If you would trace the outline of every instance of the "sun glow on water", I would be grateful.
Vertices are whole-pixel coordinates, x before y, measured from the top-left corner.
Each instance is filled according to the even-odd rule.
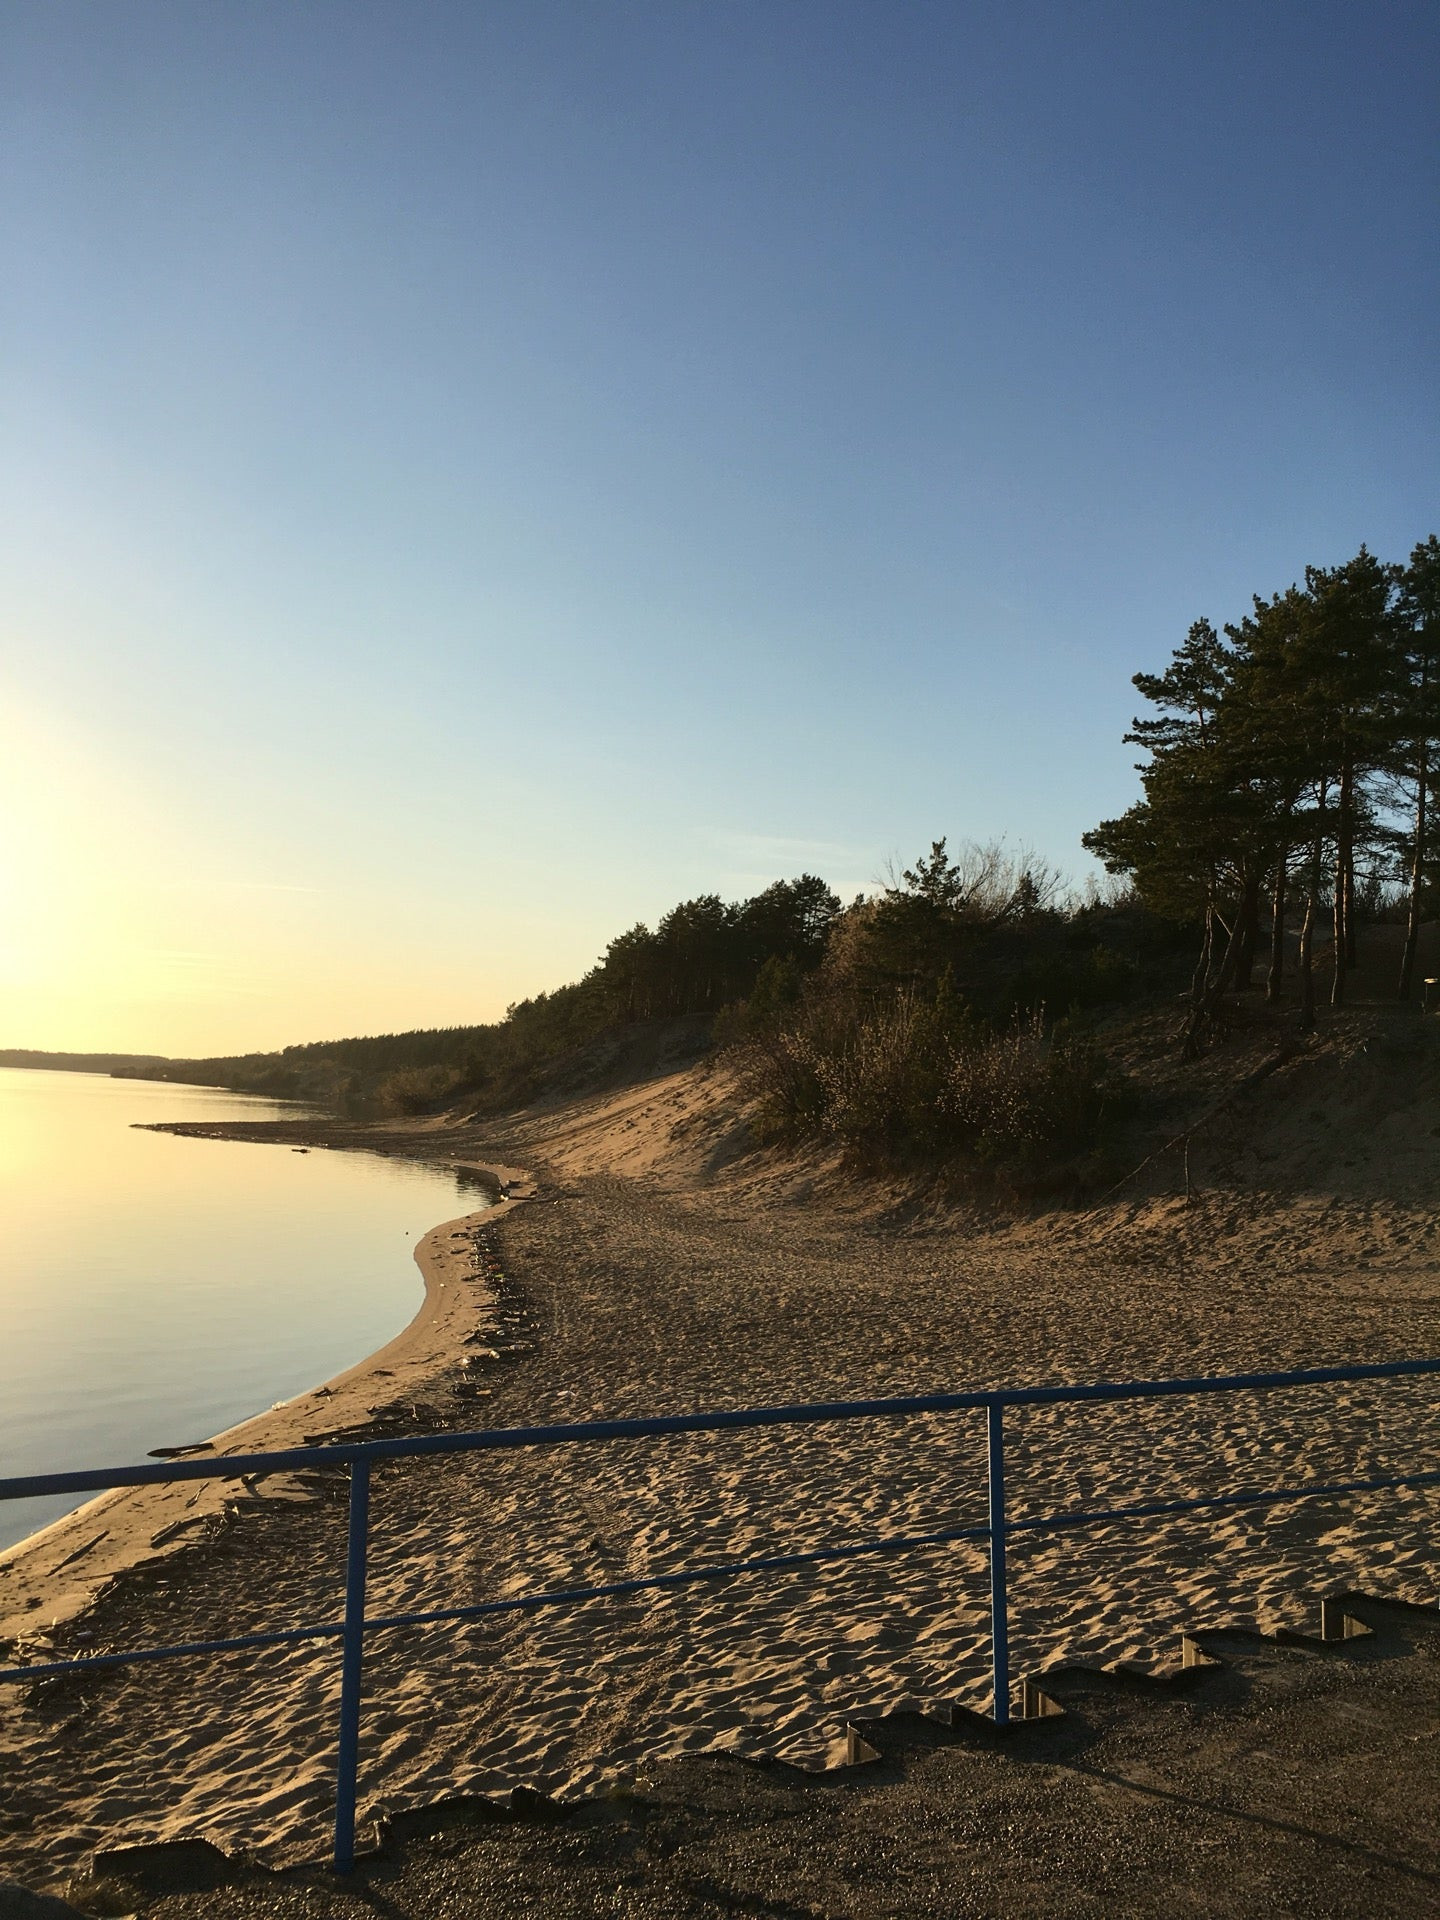
[[[141,1130],[136,1122],[264,1117],[279,1111],[273,1104],[217,1091],[50,1072],[0,1071],[0,1476],[114,1463],[141,1457],[153,1446],[202,1438],[345,1369],[401,1331],[423,1298],[412,1249],[427,1228],[484,1203],[447,1171],[370,1156],[183,1138]],[[64,1501],[0,1507],[0,1543],[20,1537],[71,1503]]]

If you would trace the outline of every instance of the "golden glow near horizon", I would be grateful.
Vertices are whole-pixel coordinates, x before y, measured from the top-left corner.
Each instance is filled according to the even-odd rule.
[[[144,995],[146,974],[136,867],[149,860],[150,823],[140,818],[134,800],[41,717],[8,701],[0,730],[0,902],[4,933],[0,946],[0,986],[6,1000],[6,1022],[27,1030],[40,1009],[42,1027],[63,1008],[72,1014],[98,994],[118,1004]]]
[[[255,877],[254,858],[236,873],[221,862],[246,849],[214,848],[185,817],[185,805],[46,715],[11,698],[0,723],[0,1047],[202,1055],[261,1049],[355,1032],[465,1023],[496,1017],[509,994],[463,954],[470,916],[458,913],[460,938],[448,952],[430,950],[423,931],[431,916],[386,910],[343,887]],[[525,957],[507,952],[500,959],[524,978]]]
[[[1300,7],[1190,9],[1139,37],[1123,8],[402,6],[12,6],[1,69],[8,248],[0,455],[0,808],[5,811],[0,1046],[208,1053],[500,1017],[507,1003],[579,978],[624,928],[707,892],[735,901],[808,869],[847,900],[933,843],[1007,839],[1083,880],[1082,834],[1135,798],[1132,674],[1161,664],[1200,614],[1220,622],[1361,541],[1397,560],[1434,530],[1433,272],[1413,238],[1433,216],[1435,9],[1410,8],[1380,35],[1357,7],[1299,35]],[[1346,142],[1308,140],[1318,99],[1350,113]]]
[[[45,717],[10,702],[0,727],[0,997],[0,1044],[68,1049],[166,1050],[155,1029],[174,1039],[198,1033],[199,1025],[182,1013],[220,986],[201,951],[174,942],[173,914],[165,912],[172,874],[185,865],[181,838],[125,770],[107,762]]]
[[[741,898],[787,873],[821,869],[851,894],[864,882],[863,856],[844,846],[715,832],[693,838],[690,864],[621,879],[594,860],[560,886],[526,838],[507,834],[502,798],[466,833],[459,803],[424,788],[424,775],[452,759],[420,755],[397,775],[337,789],[329,771],[236,753],[210,767],[191,754],[128,756],[120,739],[0,685],[0,1048],[203,1057],[276,1049],[293,1043],[498,1020],[508,1004],[581,977],[621,927],[710,887]],[[567,797],[526,794],[527,831],[558,843],[575,828]]]

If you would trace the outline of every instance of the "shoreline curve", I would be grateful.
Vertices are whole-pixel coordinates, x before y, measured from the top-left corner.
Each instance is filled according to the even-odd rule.
[[[371,1402],[419,1389],[439,1365],[458,1359],[458,1331],[473,1331],[474,1316],[495,1306],[493,1290],[466,1272],[469,1231],[492,1224],[534,1197],[537,1185],[529,1171],[499,1164],[445,1157],[432,1163],[474,1176],[498,1196],[488,1205],[439,1222],[419,1237],[412,1252],[423,1281],[423,1296],[410,1321],[388,1342],[326,1380],[208,1437],[216,1456],[298,1446],[317,1426],[355,1428],[371,1420]],[[218,1520],[237,1497],[274,1498],[219,1478],[102,1492],[0,1552],[0,1638],[18,1652],[83,1615],[117,1577],[197,1543],[204,1522]]]

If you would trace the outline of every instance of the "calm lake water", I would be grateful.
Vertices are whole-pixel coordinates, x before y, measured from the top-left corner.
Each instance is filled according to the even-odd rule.
[[[486,1203],[483,1194],[451,1173],[369,1155],[183,1138],[134,1130],[137,1122],[294,1116],[296,1109],[225,1092],[66,1073],[0,1069],[0,1476],[128,1463],[155,1447],[201,1439],[324,1380],[390,1340],[418,1310],[424,1290],[411,1250],[428,1227]],[[77,1503],[64,1499],[0,1503],[0,1546],[13,1542]]]

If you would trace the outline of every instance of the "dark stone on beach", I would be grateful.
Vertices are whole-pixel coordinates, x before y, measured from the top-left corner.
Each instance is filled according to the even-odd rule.
[[[523,1784],[512,1788],[509,1797],[509,1811],[514,1818],[521,1820],[555,1822],[563,1821],[566,1817],[566,1808],[549,1795]]]
[[[67,1916],[75,1920],[81,1911],[61,1898],[28,1889],[11,1880],[2,1880],[0,1884],[0,1920],[66,1920]]]
[[[166,1842],[144,1843],[97,1849],[92,1857],[96,1879],[114,1878],[147,1893],[160,1894],[172,1890],[194,1891],[221,1886],[234,1877],[234,1866],[225,1853],[210,1842],[196,1838]]]
[[[507,1810],[495,1799],[469,1795],[454,1795],[442,1798],[428,1805],[390,1815],[384,1823],[383,1844],[388,1849],[397,1844],[412,1842],[459,1829],[464,1830],[499,1823],[507,1818]]]

